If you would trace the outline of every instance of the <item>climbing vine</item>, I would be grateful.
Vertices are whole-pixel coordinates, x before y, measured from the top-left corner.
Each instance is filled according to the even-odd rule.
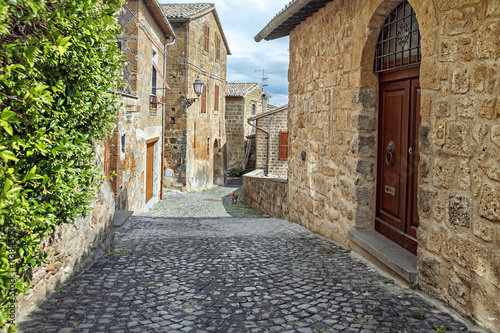
[[[13,330],[15,300],[18,294],[27,290],[31,269],[43,263],[47,256],[42,244],[48,240],[55,227],[85,215],[101,179],[95,160],[94,144],[112,130],[118,101],[115,92],[120,84],[123,57],[116,43],[120,30],[115,17],[122,4],[122,0],[0,0],[0,329]]]

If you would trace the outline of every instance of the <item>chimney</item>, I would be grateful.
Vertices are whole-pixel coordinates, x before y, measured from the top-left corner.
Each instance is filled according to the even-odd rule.
[[[266,112],[268,107],[268,102],[271,97],[271,96],[268,92],[264,92],[262,95],[262,112]]]

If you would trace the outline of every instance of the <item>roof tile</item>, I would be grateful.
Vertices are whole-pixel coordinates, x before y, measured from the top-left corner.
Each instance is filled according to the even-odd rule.
[[[184,4],[178,3],[170,3],[168,4],[162,4],[162,7],[168,19],[193,19],[201,16],[209,12],[215,8],[215,5],[212,3],[188,3]]]
[[[226,88],[226,97],[243,97],[248,93],[254,88],[259,86],[258,83],[227,83]]]

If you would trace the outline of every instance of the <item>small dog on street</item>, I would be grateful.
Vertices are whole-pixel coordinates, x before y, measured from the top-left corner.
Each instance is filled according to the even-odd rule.
[[[238,198],[238,194],[234,193],[236,192],[231,192],[232,204],[236,204],[235,203],[237,204]]]

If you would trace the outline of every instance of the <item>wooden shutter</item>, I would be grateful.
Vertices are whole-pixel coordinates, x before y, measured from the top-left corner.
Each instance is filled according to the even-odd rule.
[[[104,168],[104,172],[105,176],[109,178],[110,174],[110,137],[108,136],[105,140],[105,151]]]
[[[209,26],[207,25],[205,26],[204,39],[204,50],[208,52],[209,50]]]
[[[221,40],[218,36],[217,38],[217,42],[216,43],[217,48],[216,55],[217,59],[220,59],[221,53]]]
[[[204,85],[201,99],[201,111],[202,113],[206,113],[207,101],[207,87],[208,86]]]
[[[280,132],[279,137],[279,160],[287,160],[288,154],[288,132],[286,131],[282,131],[284,132]]]
[[[217,111],[219,110],[219,86],[217,85],[215,85],[215,95],[214,110]]]

